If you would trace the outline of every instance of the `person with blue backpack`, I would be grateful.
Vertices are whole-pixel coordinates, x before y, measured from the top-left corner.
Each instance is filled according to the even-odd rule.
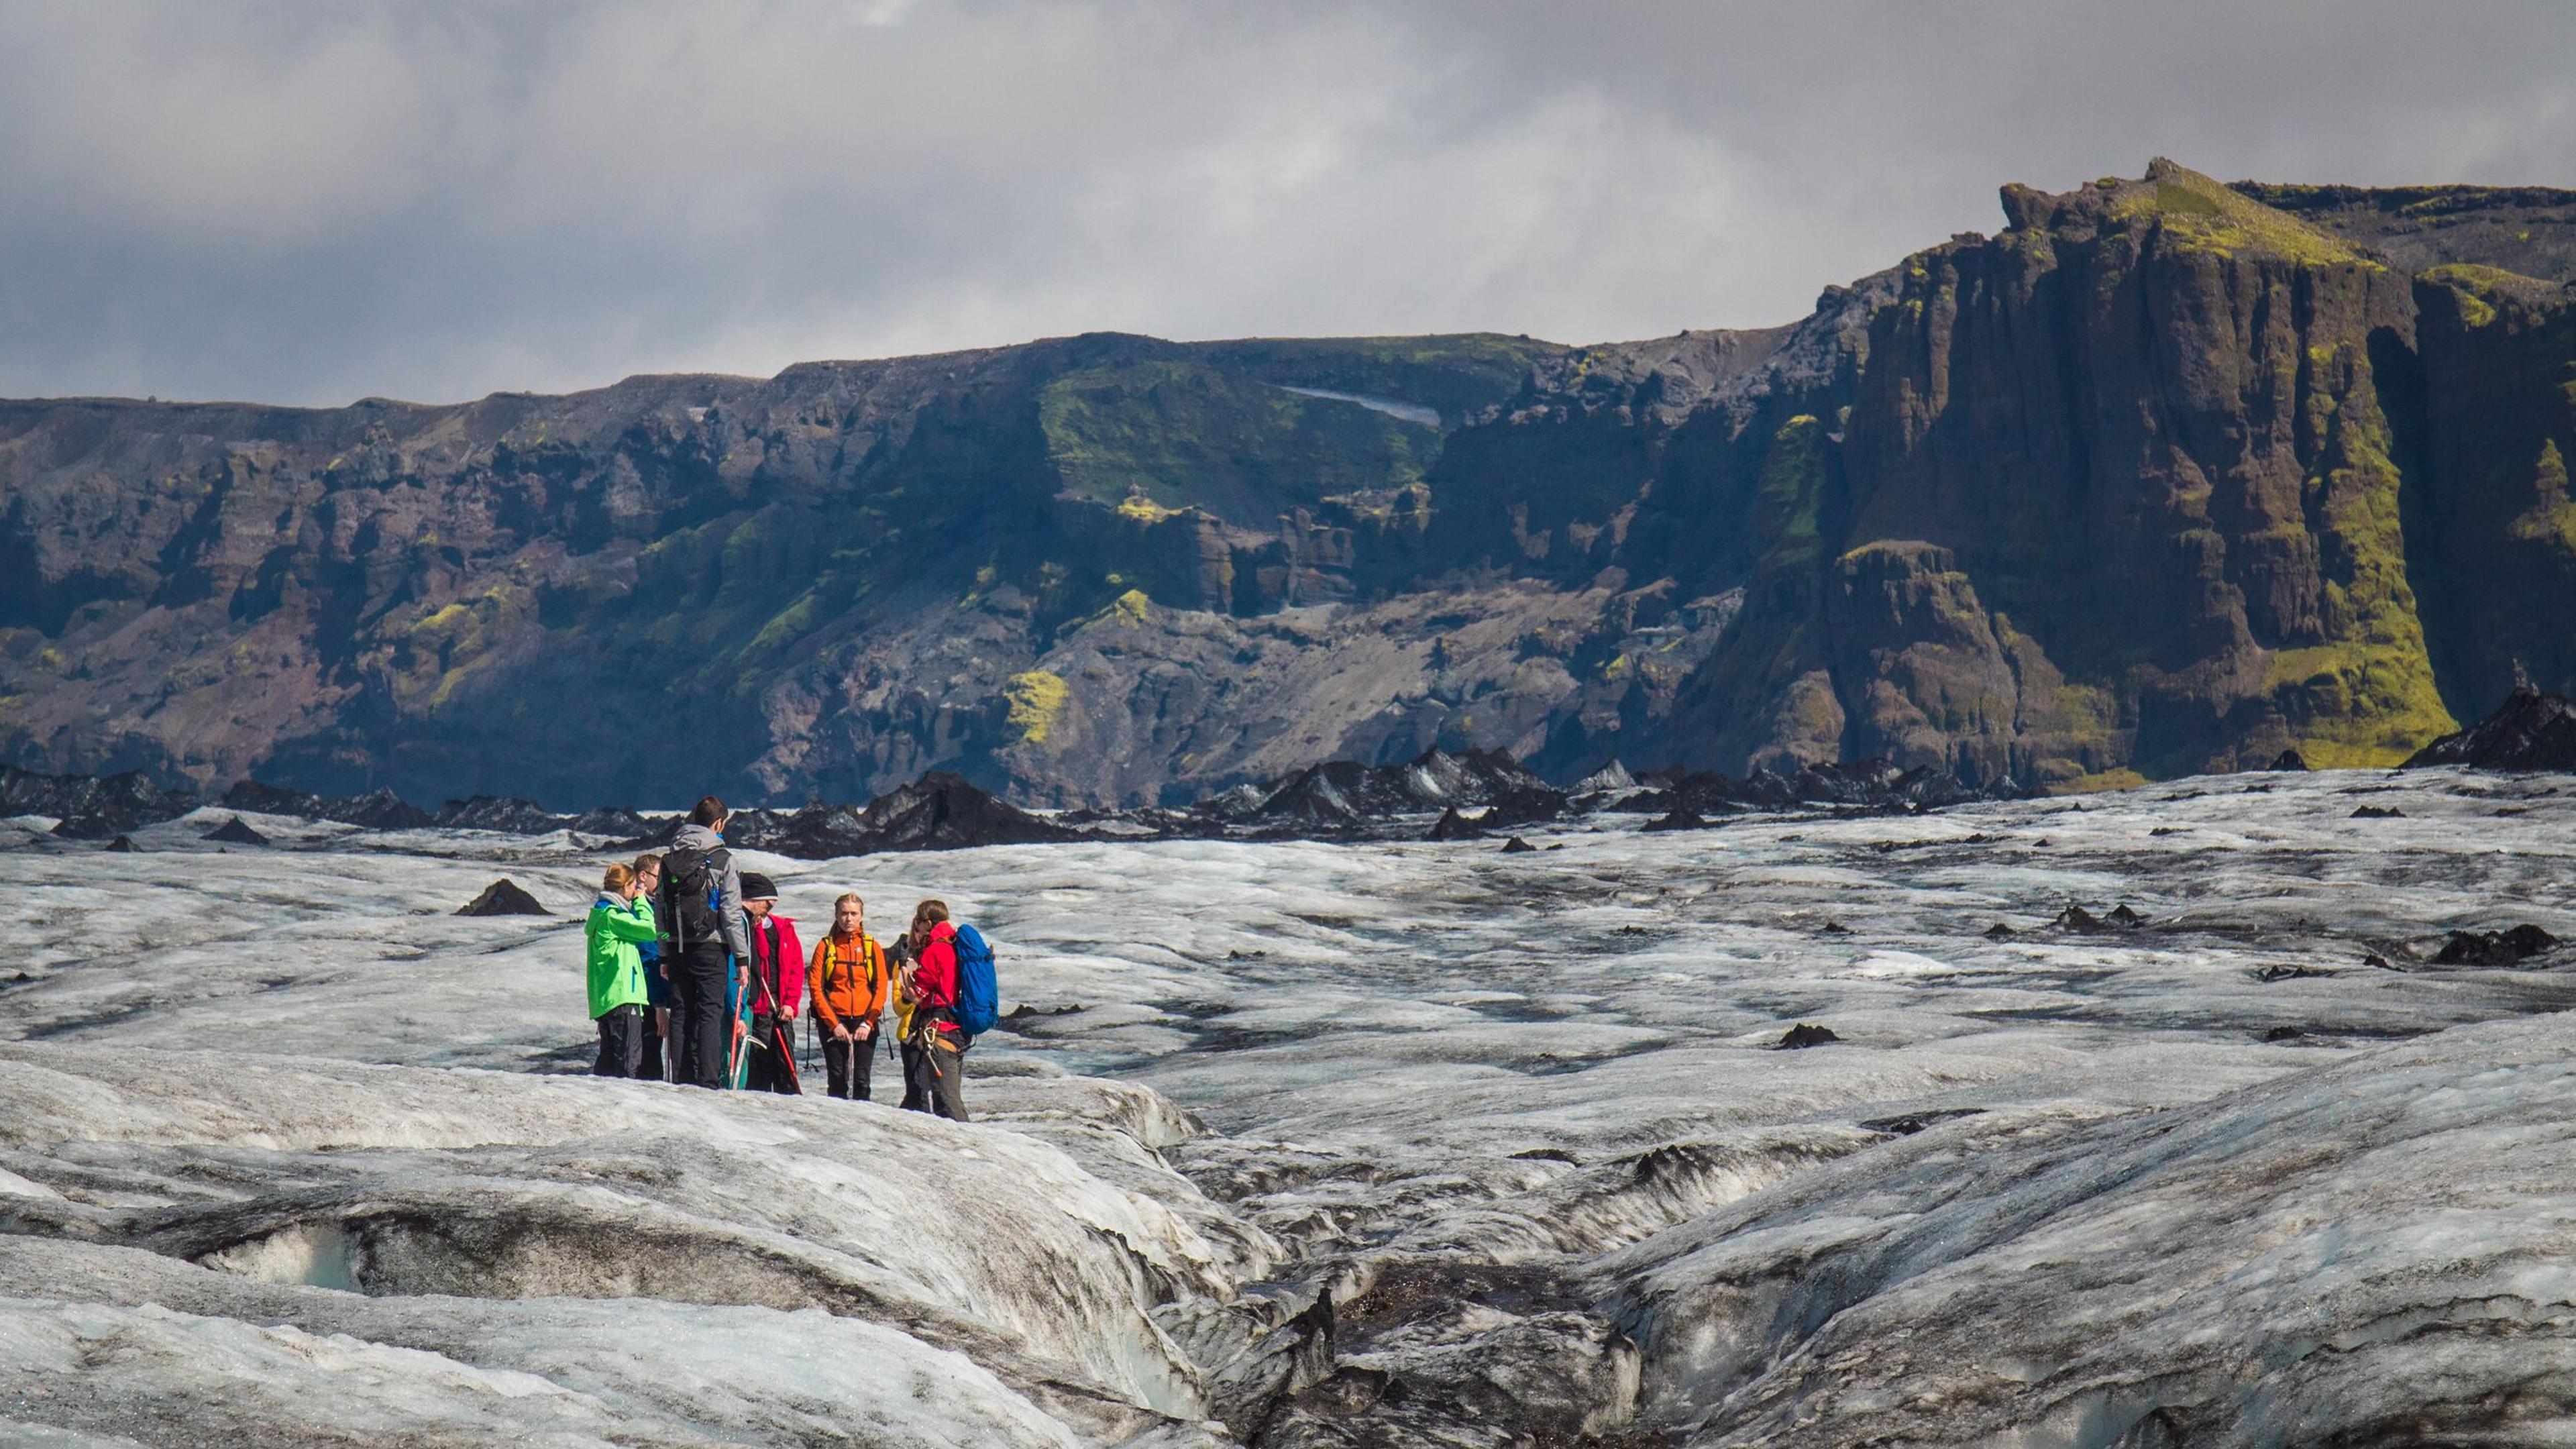
[[[918,1102],[940,1117],[962,1122],[971,1120],[962,1095],[964,1061],[975,1036],[991,1029],[999,1017],[993,952],[975,927],[953,925],[944,902],[929,899],[917,907],[909,940],[914,944],[906,983],[913,1005],[908,1025],[906,1106]]]

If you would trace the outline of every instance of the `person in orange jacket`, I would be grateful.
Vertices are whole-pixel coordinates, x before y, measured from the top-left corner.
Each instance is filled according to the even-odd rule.
[[[816,943],[807,971],[811,1007],[823,1036],[830,1097],[864,1101],[871,1098],[872,1063],[892,982],[883,947],[865,931],[864,901],[858,894],[848,892],[836,900],[832,932]]]

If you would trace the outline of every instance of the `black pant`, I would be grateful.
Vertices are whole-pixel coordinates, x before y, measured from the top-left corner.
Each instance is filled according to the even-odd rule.
[[[638,1076],[645,1029],[642,1008],[633,1004],[616,1006],[596,1019],[600,1043],[593,1075],[601,1077],[628,1078]]]
[[[732,1026],[726,953],[720,944],[710,952],[693,948],[673,962],[673,984],[680,1003],[674,1012],[673,1026],[678,1042],[677,1082],[715,1089],[728,1084]]]
[[[836,1098],[865,1101],[872,1099],[872,1070],[878,1043],[874,1036],[844,1042],[826,1034],[823,1041],[829,1096]]]
[[[745,1047],[747,1089],[785,1094],[802,1094],[791,1063],[781,1053],[792,1049],[792,1018],[786,1033],[782,1033],[775,1024],[777,1019],[766,1013],[754,1013]]]
[[[919,1049],[908,1042],[898,1044],[904,1090],[899,1106],[901,1110],[916,1111],[927,1111],[930,1107],[923,1091],[923,1084],[927,1078],[921,1067]]]
[[[962,1097],[964,1051],[951,1051],[941,1045],[909,1049],[905,1052],[908,1080],[906,1101],[909,1106],[917,1095],[924,1105],[912,1109],[930,1111],[939,1117],[962,1122],[971,1120]]]
[[[647,1080],[665,1081],[669,1079],[664,1050],[665,1045],[657,1012],[651,1005],[639,1009],[642,1043],[639,1063],[633,1075]]]

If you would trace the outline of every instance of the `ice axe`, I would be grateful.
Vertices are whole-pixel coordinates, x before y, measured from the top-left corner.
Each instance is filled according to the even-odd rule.
[[[782,1022],[778,1014],[778,998],[770,979],[761,974],[755,958],[751,974],[752,982],[758,993],[755,1015],[769,1018],[771,1040],[765,1043],[758,1041],[756,1034],[750,1034],[753,1044],[775,1053],[790,1093],[802,1096],[801,1077],[794,1047],[794,1028],[792,1019]]]

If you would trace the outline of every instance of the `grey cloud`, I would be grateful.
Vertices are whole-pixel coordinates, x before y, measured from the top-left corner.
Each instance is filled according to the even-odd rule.
[[[1958,230],[1991,228],[1998,182],[2065,186],[2165,154],[2217,175],[2372,182],[2576,180],[2576,103],[2562,74],[2576,22],[2562,5],[1817,3],[1778,5],[911,3],[711,6],[666,2],[529,6],[22,5],[0,16],[0,393],[142,392],[335,403],[369,393],[431,398],[592,385],[644,369],[768,372],[795,360],[981,345],[1098,327],[1192,336],[1492,329],[1580,340],[1787,320],[1817,292]]]

